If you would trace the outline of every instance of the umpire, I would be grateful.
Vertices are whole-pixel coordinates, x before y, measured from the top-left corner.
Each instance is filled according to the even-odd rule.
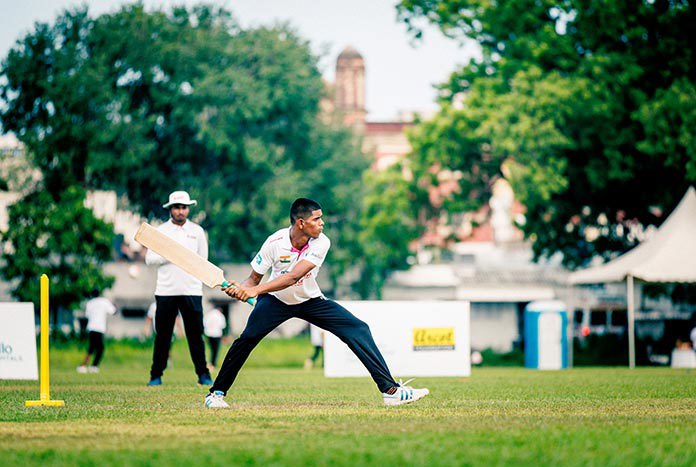
[[[148,265],[158,265],[157,283],[155,293],[156,304],[155,339],[149,386],[161,386],[162,376],[166,367],[176,316],[181,313],[190,353],[198,379],[198,384],[205,385],[213,384],[205,359],[205,349],[202,336],[203,330],[202,297],[202,283],[198,280],[153,251],[148,250],[145,258]],[[191,205],[198,204],[184,191],[174,191],[169,196],[169,201],[162,207],[169,210],[170,219],[157,229],[179,243],[182,248],[187,248],[208,259],[208,245],[205,232],[202,227],[188,219]]]

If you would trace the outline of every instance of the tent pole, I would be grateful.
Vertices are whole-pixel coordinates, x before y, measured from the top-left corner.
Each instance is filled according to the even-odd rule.
[[[633,276],[629,274],[627,277],[627,320],[629,363],[629,368],[635,368],[635,314],[634,291],[634,280]]]

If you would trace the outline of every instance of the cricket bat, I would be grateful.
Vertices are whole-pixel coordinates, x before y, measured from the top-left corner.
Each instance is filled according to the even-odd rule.
[[[224,271],[220,268],[205,259],[193,251],[183,246],[168,236],[159,231],[147,223],[142,223],[135,235],[134,239],[142,245],[158,254],[196,278],[206,285],[211,288],[218,286],[223,287],[227,287],[231,285],[224,277]],[[256,302],[256,298],[251,298],[246,301],[253,306]]]

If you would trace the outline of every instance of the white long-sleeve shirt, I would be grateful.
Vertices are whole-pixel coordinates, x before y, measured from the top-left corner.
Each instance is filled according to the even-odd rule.
[[[148,249],[145,260],[147,265],[159,265],[155,295],[162,296],[175,296],[179,295],[202,296],[202,282],[184,271],[153,251]],[[205,232],[201,226],[189,220],[180,226],[173,223],[171,219],[161,225],[157,229],[181,244],[183,248],[188,248],[206,259],[208,258],[208,244]]]

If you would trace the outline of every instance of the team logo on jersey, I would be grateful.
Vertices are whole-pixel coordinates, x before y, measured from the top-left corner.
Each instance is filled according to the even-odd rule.
[[[255,260],[258,265],[260,265],[262,262],[262,257],[260,253],[256,256]]]
[[[291,256],[289,255],[282,255],[278,258],[280,258],[280,263],[290,263],[291,261]]]

